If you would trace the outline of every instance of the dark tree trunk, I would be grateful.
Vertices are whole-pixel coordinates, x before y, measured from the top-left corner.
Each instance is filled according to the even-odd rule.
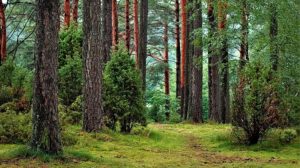
[[[48,153],[57,154],[62,152],[62,147],[60,133],[58,111],[58,98],[57,73],[58,63],[59,21],[59,0],[45,1],[47,0],[37,0],[37,13],[36,18],[37,22],[36,35],[36,43],[35,72],[34,85],[33,108],[32,120],[33,126],[31,146],[34,150],[41,150]]]
[[[241,7],[241,38],[240,55],[240,71],[243,68],[247,61],[249,61],[248,43],[248,33],[249,35],[248,22],[249,14],[247,0],[242,0]]]
[[[270,51],[272,67],[273,71],[277,71],[278,67],[279,59],[279,48],[277,43],[278,43],[277,39],[278,33],[278,28],[277,11],[276,4],[272,2],[271,1],[270,10]]]
[[[98,0],[90,0],[88,1],[83,1],[83,30],[84,34],[83,49],[84,71],[84,100],[84,105],[83,130],[88,132],[92,132],[97,131],[101,128],[103,111],[102,94],[102,79],[103,63],[104,59],[101,47],[101,2]]]
[[[130,51],[130,43],[131,37],[130,22],[130,16],[129,18],[130,12],[130,2],[131,1],[127,0],[125,2],[125,34],[126,32],[125,37],[125,41],[127,50]]]
[[[118,44],[118,15],[117,2],[116,0],[112,0],[112,44],[115,48]]]
[[[140,9],[140,19],[139,42],[138,55],[139,65],[139,69],[141,70],[143,85],[143,90],[147,89],[146,88],[146,67],[147,49],[147,39],[148,21],[148,0],[141,0]]]
[[[4,5],[1,0],[0,5],[0,14],[1,26],[0,41],[1,39],[0,44],[0,63],[5,61],[6,57],[6,45],[7,41],[6,32],[6,26],[5,9]]]
[[[184,105],[185,101],[184,97],[185,99],[185,69],[186,59],[187,43],[186,45],[187,39],[187,15],[186,4],[186,0],[181,0],[181,11],[182,25],[181,40],[182,38],[181,53],[181,74],[180,72],[181,80],[181,86],[180,84],[181,92],[181,118],[184,119],[185,117],[185,110]]]
[[[223,38],[222,39],[222,43],[220,51],[221,66],[220,69],[220,104],[221,122],[224,123],[228,123],[230,120],[230,105],[229,84],[229,65],[228,50],[226,32],[226,5],[228,5],[224,2],[219,1],[218,4],[218,16],[219,20],[218,24],[219,34],[221,34]]]
[[[179,0],[176,0],[175,3],[175,23],[176,21],[175,31],[176,49],[176,97],[179,98],[181,93],[180,90],[180,68],[181,60],[180,37],[180,23],[179,4]]]
[[[102,48],[103,59],[104,63],[107,63],[110,59],[110,55],[112,43],[112,5],[112,0],[103,0],[102,11],[102,39],[103,41],[101,49]]]
[[[169,75],[169,55],[168,38],[168,22],[164,23],[164,61],[166,65],[164,74],[165,78],[165,94],[166,98],[165,107],[166,120],[168,121],[170,118],[170,98],[169,100],[170,92]]]
[[[139,30],[138,13],[138,0],[133,0],[133,9],[134,25],[134,45],[135,55],[136,67],[139,67],[139,58],[138,56],[139,50],[138,46],[139,42]]]
[[[215,46],[212,41],[210,41],[208,45],[208,73],[209,71],[208,78],[209,78],[208,82],[209,92],[209,118],[214,121],[219,122],[221,122],[221,120],[219,112],[219,79],[218,68],[219,58],[218,58]],[[214,9],[213,4],[214,6],[214,0],[208,0],[208,10],[209,30],[209,38],[212,40],[213,39],[216,32],[216,23],[214,13]]]
[[[203,116],[202,118],[203,113],[202,104],[202,90],[203,68],[203,64],[202,59],[203,61],[202,37],[202,33],[198,34],[200,35],[197,34],[197,38],[200,38],[199,43],[194,46],[194,58],[192,64],[192,79],[191,86],[192,84],[191,95],[191,102],[192,100],[191,106],[192,120],[197,123],[202,122],[203,122]],[[202,28],[202,11],[201,0],[196,1],[195,8],[195,12],[194,29],[197,30],[197,29]]]
[[[78,23],[78,4],[79,0],[73,0],[73,9],[72,13],[73,21],[76,23]]]
[[[71,9],[70,0],[64,0],[64,25],[68,27],[70,25],[71,13]]]

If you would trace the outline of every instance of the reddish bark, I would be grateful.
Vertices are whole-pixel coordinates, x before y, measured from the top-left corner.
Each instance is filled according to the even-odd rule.
[[[134,44],[135,50],[136,66],[138,67],[139,60],[138,57],[138,51],[139,35],[139,28],[138,24],[139,26],[138,19],[138,0],[134,0],[133,3],[133,7],[134,23]]]
[[[112,44],[115,48],[118,44],[118,19],[117,4],[116,0],[112,0]]]
[[[165,90],[166,102],[165,107],[166,113],[166,119],[169,120],[170,116],[170,102],[169,98],[170,92],[169,75],[170,75],[169,70],[169,57],[168,40],[168,24],[166,23],[164,23],[164,61],[166,65],[164,73],[165,77]]]
[[[72,18],[75,23],[78,23],[78,4],[79,0],[73,0],[73,5]]]
[[[71,9],[70,0],[65,0],[64,3],[64,24],[65,26],[69,26],[70,24],[71,13],[70,12]]]
[[[179,0],[176,0],[175,3],[175,20],[176,24],[175,29],[176,49],[176,96],[177,98],[180,97],[180,80],[181,80],[180,76],[181,71],[180,70],[181,60],[180,41],[180,22],[179,5]]]
[[[131,38],[130,31],[130,25],[129,12],[130,8],[129,10],[130,1],[128,0],[126,0],[125,3],[125,41],[126,47],[129,52],[130,48],[130,38],[131,40],[130,36]]]
[[[1,62],[4,62],[6,58],[6,40],[7,42],[6,37],[6,21],[5,16],[4,5],[1,0],[0,7],[0,12],[1,28],[1,44],[0,44],[1,46],[0,51],[1,49],[0,54]]]

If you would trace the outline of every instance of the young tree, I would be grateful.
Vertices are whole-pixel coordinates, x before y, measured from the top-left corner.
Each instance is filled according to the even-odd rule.
[[[147,49],[147,39],[148,21],[148,0],[141,0],[140,7],[140,22],[139,29],[140,27],[139,34],[138,59],[139,68],[141,71],[142,78],[143,84],[143,90],[147,89],[146,88],[146,67]]]
[[[112,44],[115,48],[118,44],[118,15],[117,2],[116,0],[112,0]]]
[[[84,35],[83,46],[84,77],[84,89],[83,87],[84,105],[83,130],[89,132],[98,131],[101,127],[103,114],[102,91],[102,79],[103,63],[104,59],[101,47],[105,47],[101,45],[101,4],[99,0],[90,0],[88,1],[83,1],[83,31]]]
[[[2,1],[0,3],[0,16],[1,24],[0,43],[0,63],[5,61],[6,57],[6,41],[7,43],[6,36],[6,24],[5,11],[5,7]]]
[[[175,21],[176,23],[175,30],[176,50],[176,97],[179,98],[181,93],[180,90],[180,83],[181,77],[180,79],[181,67],[180,69],[181,61],[181,55],[180,38],[180,19],[179,0],[175,0]]]
[[[70,25],[71,15],[71,7],[70,0],[64,0],[64,25],[68,27]]]
[[[170,87],[169,78],[170,74],[169,69],[169,47],[168,41],[169,43],[168,32],[168,24],[166,21],[164,24],[164,58],[165,66],[166,66],[164,71],[165,83],[165,92],[166,100],[165,107],[166,113],[165,111],[166,116],[166,120],[169,120],[170,116],[170,98],[169,100],[170,92]]]
[[[31,146],[34,150],[41,150],[50,153],[57,154],[62,151],[58,114],[58,98],[57,94],[58,90],[57,83],[58,51],[59,33],[59,0],[46,1],[44,0],[37,0],[37,19],[36,42],[37,48],[36,48],[35,71],[33,105],[33,120],[32,118],[33,126]]]

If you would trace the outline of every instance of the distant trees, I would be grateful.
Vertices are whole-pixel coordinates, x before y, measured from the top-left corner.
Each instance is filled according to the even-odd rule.
[[[46,1],[42,0],[37,0],[37,19],[36,42],[35,74],[34,83],[33,110],[33,120],[32,118],[33,126],[31,146],[36,151],[41,150],[50,153],[57,154],[62,151],[62,147],[60,133],[58,114],[58,98],[57,94],[58,90],[57,83],[58,54],[59,28],[59,0]]]
[[[4,62],[6,58],[6,46],[7,40],[6,35],[7,37],[6,32],[6,24],[5,11],[5,7],[2,1],[0,3],[0,20],[1,24],[0,39],[0,66],[2,61],[3,62]]]

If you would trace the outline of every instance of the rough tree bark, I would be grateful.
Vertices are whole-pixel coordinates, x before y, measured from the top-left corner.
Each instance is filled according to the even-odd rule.
[[[110,59],[110,55],[112,44],[112,0],[103,0],[102,11],[102,49],[103,59],[104,63],[107,63]]]
[[[208,79],[209,95],[209,118],[212,120],[217,122],[221,122],[221,120],[219,112],[219,77],[218,68],[219,58],[218,58],[215,46],[211,43],[213,43],[212,40],[213,39],[216,32],[216,23],[214,13],[214,0],[208,0],[208,14],[207,14],[209,22],[209,37],[210,41],[208,45],[208,75],[209,81]]]
[[[279,48],[277,43],[278,29],[277,11],[276,4],[272,2],[270,2],[270,33],[269,31],[270,37],[270,55],[272,66],[273,71],[277,71],[278,67],[279,59]]]
[[[145,92],[146,86],[146,68],[147,50],[147,39],[148,21],[148,0],[141,0],[140,7],[140,27],[139,34],[138,59],[139,69],[141,70],[143,85],[143,89]]]
[[[176,50],[176,97],[179,98],[181,94],[180,89],[180,80],[181,80],[180,76],[181,70],[180,72],[181,59],[181,55],[180,38],[180,19],[179,0],[176,0],[175,3],[175,20],[176,24],[175,26],[175,30]]]
[[[226,19],[227,21],[226,14],[227,3],[220,1],[218,1],[218,24],[219,34],[222,35],[222,43],[220,51],[220,56],[221,62],[220,60],[221,65],[220,70],[220,104],[219,108],[221,115],[221,122],[224,123],[229,123],[230,121],[230,105],[229,84],[229,64],[228,51],[228,47],[226,33]]]
[[[77,25],[78,21],[78,6],[79,0],[73,0],[73,4],[72,17],[73,20]]]
[[[36,22],[37,27],[36,30],[36,46],[35,71],[34,85],[33,108],[32,121],[33,125],[31,147],[35,150],[41,150],[48,153],[57,154],[62,152],[62,147],[60,133],[58,111],[58,92],[57,79],[58,81],[57,73],[58,63],[59,21],[59,0],[54,0],[50,1],[44,0],[36,0],[37,8]]]
[[[135,55],[136,67],[139,67],[139,60],[138,56],[139,50],[138,46],[139,42],[139,29],[138,14],[138,0],[133,0],[133,9],[134,25],[134,41]]]
[[[194,58],[192,64],[192,79],[191,86],[192,84],[191,91],[191,102],[192,100],[191,106],[192,120],[197,123],[202,122],[203,122],[202,113],[203,113],[202,104],[202,92],[203,66],[203,61],[202,37],[202,33],[198,34],[197,35],[197,40],[199,37],[199,42],[194,45]],[[194,3],[195,8],[195,12],[194,29],[196,30],[200,28],[202,28],[203,21],[202,20],[202,11],[201,0],[194,0],[195,4]]]
[[[130,26],[130,17],[129,19],[130,11],[130,2],[131,1],[127,0],[125,2],[125,42],[127,50],[130,51],[130,43],[131,35],[130,31],[131,33]]]
[[[71,9],[70,0],[64,0],[64,25],[68,27],[70,25],[71,15]]]
[[[164,75],[165,85],[165,97],[166,95],[165,110],[166,120],[168,121],[170,118],[170,100],[169,98],[170,94],[170,90],[169,77],[170,76],[169,69],[169,57],[168,36],[168,24],[166,21],[164,24],[164,57],[165,67]]]
[[[83,130],[89,132],[93,132],[97,131],[101,128],[103,111],[102,94],[102,81],[103,61],[103,55],[101,47],[101,1],[97,0],[90,0],[88,1],[83,1],[83,30],[84,34],[83,47],[84,75],[84,86],[83,90],[84,94],[84,105]]]
[[[112,0],[112,44],[115,48],[118,44],[118,15],[117,6],[117,2],[116,0]]]
[[[1,39],[0,44],[0,59],[1,59],[0,63],[5,61],[6,57],[6,44],[7,40],[6,33],[6,23],[5,12],[5,8],[3,3],[1,0],[0,5],[0,14],[1,26],[0,41]]]

